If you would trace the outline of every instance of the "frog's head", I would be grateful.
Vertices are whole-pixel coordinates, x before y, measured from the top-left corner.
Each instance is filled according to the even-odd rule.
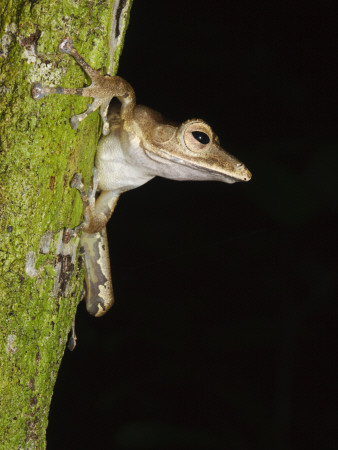
[[[252,175],[245,165],[221,147],[218,138],[207,123],[201,119],[195,119],[189,120],[178,126],[164,121],[160,115],[148,109],[142,111],[141,115],[143,119],[139,122],[140,128],[144,130],[142,134],[141,145],[143,150],[153,163],[154,175],[177,180],[215,180],[230,183],[238,181],[249,181]]]

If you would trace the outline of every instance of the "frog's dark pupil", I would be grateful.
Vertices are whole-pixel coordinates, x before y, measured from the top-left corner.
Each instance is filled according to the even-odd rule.
[[[206,133],[199,131],[193,131],[192,134],[196,140],[198,140],[201,144],[205,145],[209,143],[210,142],[210,138],[209,137]]]

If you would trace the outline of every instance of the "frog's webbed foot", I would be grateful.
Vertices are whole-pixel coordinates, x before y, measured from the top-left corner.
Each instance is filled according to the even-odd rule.
[[[39,83],[34,83],[31,90],[33,99],[39,99],[50,94],[57,94],[76,95],[94,98],[93,104],[89,104],[86,111],[71,118],[71,127],[76,130],[80,122],[86,118],[90,113],[96,111],[100,106],[100,114],[103,120],[103,135],[109,134],[109,125],[107,117],[109,104],[113,97],[117,97],[121,102],[121,115],[122,119],[131,119],[135,103],[135,95],[131,86],[123,78],[116,76],[112,77],[108,75],[103,76],[96,70],[89,66],[75,48],[71,37],[66,37],[61,42],[58,49],[63,53],[70,54],[87,74],[90,78],[92,82],[90,86],[82,88],[75,88],[49,87],[43,86]]]

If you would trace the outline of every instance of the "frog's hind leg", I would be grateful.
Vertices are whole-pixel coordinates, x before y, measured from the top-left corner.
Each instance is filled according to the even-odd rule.
[[[83,232],[81,238],[81,246],[84,251],[85,275],[86,294],[85,298],[87,311],[92,315],[99,317],[105,314],[112,306],[114,302],[113,288],[112,284],[109,254],[109,250],[107,238],[106,227],[99,232],[90,234]]]
[[[82,231],[81,240],[81,245],[85,268],[85,291],[83,291],[86,301],[86,307],[88,312],[97,317],[102,316],[110,309],[114,302],[113,290],[110,270],[109,251],[107,236],[105,225],[111,214],[112,210],[107,211],[102,207],[96,211],[95,204],[96,193],[98,185],[97,170],[94,168],[93,177],[93,186],[89,188],[87,195],[80,173],[75,174],[71,183],[72,187],[77,189],[81,197],[84,208],[85,221],[73,230],[73,236]],[[89,233],[85,231],[93,222],[94,228],[97,224],[96,215],[99,215],[99,230]],[[115,206],[118,196],[113,196]],[[106,197],[103,203],[106,203]],[[109,194],[109,191],[104,194]]]

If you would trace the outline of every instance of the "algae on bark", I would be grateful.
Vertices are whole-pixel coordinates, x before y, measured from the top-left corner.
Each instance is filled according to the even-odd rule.
[[[82,203],[76,191],[68,186],[75,172],[81,172],[88,186],[91,177],[95,151],[101,128],[98,113],[92,114],[74,131],[68,123],[71,116],[86,109],[89,99],[72,96],[50,96],[34,102],[29,91],[33,82],[54,86],[81,87],[90,81],[72,59],[58,51],[58,44],[64,36],[71,36],[78,50],[94,68],[111,67],[109,45],[117,28],[120,34],[114,58],[120,54],[132,1],[96,0],[36,1],[12,0],[0,6],[0,223],[0,448],[44,448],[49,408],[55,382],[79,299],[83,278],[78,250],[79,238],[72,239],[68,244],[63,241],[64,230],[75,226],[81,221]],[[112,15],[123,6],[123,18],[113,30]]]

